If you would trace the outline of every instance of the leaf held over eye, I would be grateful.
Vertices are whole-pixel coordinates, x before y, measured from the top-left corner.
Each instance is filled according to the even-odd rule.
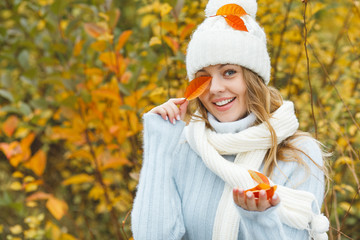
[[[207,77],[199,77],[192,80],[186,89],[185,94],[184,94],[186,99],[189,100],[189,101],[194,99],[201,95],[206,89],[209,84],[210,84],[212,77]]]
[[[250,170],[248,170],[248,171],[250,175],[253,179],[254,180],[258,183],[260,184],[264,183],[268,185],[270,185],[270,183],[267,177],[261,173],[256,171]]]
[[[240,17],[247,14],[245,10],[240,6],[236,4],[227,4],[218,9],[216,15],[236,15]]]
[[[230,26],[236,30],[244,31],[248,31],[247,27],[246,27],[244,22],[239,16],[235,15],[228,15],[224,17],[229,26]]]

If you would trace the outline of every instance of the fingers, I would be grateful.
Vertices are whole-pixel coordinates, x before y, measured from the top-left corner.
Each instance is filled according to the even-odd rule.
[[[161,115],[164,120],[169,120],[171,123],[175,124],[177,119],[178,120],[183,120],[185,116],[188,103],[188,101],[184,98],[181,98],[177,99],[171,99],[166,102],[163,104],[154,108],[149,112]],[[180,107],[177,106],[180,105]]]
[[[270,200],[270,204],[273,206],[275,206],[279,204],[280,203],[280,199],[277,193],[276,192]]]
[[[261,190],[259,193],[259,198],[255,198],[253,192],[249,191],[245,193],[245,191],[241,189],[234,188],[233,191],[233,197],[235,204],[236,204],[246,210],[251,211],[264,211],[272,206],[274,206],[280,203],[280,200],[277,194],[274,194],[274,195],[271,199],[267,200],[267,195],[265,190]]]
[[[267,199],[267,195],[265,190],[261,190],[259,193],[258,207],[258,211],[263,211],[270,207],[271,206],[268,200]]]
[[[247,191],[245,195],[246,195],[246,200],[247,210],[252,211],[258,211],[257,206],[254,195],[251,191]]]

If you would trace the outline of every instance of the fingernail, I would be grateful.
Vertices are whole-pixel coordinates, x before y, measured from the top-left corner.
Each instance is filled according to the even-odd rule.
[[[247,192],[246,194],[248,198],[251,198],[252,197],[252,193],[251,192]]]
[[[168,116],[166,116],[166,121],[168,121]]]
[[[273,200],[277,200],[278,196],[276,193],[275,193],[272,198]]]
[[[181,121],[180,115],[177,115],[176,119],[179,121],[180,119]]]
[[[175,125],[176,124],[176,120],[174,118],[172,123]]]

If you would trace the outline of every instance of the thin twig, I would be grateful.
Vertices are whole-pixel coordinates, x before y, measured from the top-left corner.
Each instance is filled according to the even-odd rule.
[[[339,92],[334,83],[330,77],[325,67],[321,61],[320,60],[318,56],[315,51],[315,50],[309,42],[309,45],[312,50],[314,56],[318,62],[321,66],[324,72],[327,77],[327,78],[334,88],[339,98],[345,107],[348,113],[356,127],[357,127],[358,131],[360,131],[360,127],[359,125],[353,116],[348,106],[344,101]]]
[[[278,63],[282,47],[284,36],[286,32],[288,19],[291,7],[293,0],[290,0],[287,6],[287,7],[284,20],[283,27],[280,34],[280,40],[279,45],[275,54],[275,60],[273,68],[274,70],[273,79],[273,83],[275,86],[276,81],[276,77],[278,69]]]
[[[307,1],[305,1],[304,4],[305,5],[304,9],[303,20],[305,33],[304,31],[304,44],[306,56],[307,64],[307,76],[310,90],[311,102],[312,116],[314,124],[315,130],[315,138],[318,139],[318,136],[317,125],[314,110],[313,102],[314,102],[313,98],[312,83],[311,85],[310,74],[310,66],[308,53],[307,48],[307,30],[306,21],[306,17]]]

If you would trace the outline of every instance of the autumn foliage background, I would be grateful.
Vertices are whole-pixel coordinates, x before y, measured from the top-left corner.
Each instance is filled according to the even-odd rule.
[[[133,0],[129,1],[95,0],[1,0],[0,8],[0,239],[47,239],[62,240],[85,239],[131,239],[129,214],[131,209],[142,161],[142,114],[170,97],[182,97],[187,84],[184,58],[190,34],[203,19],[207,0]],[[295,102],[301,130],[309,131],[321,141],[333,155],[327,160],[331,170],[328,191],[323,210],[331,220],[330,239],[360,239],[359,163],[360,131],[360,2],[356,0],[330,1],[272,0],[259,0],[258,20],[268,34],[268,46],[273,67],[271,85],[278,87],[285,98]]]

